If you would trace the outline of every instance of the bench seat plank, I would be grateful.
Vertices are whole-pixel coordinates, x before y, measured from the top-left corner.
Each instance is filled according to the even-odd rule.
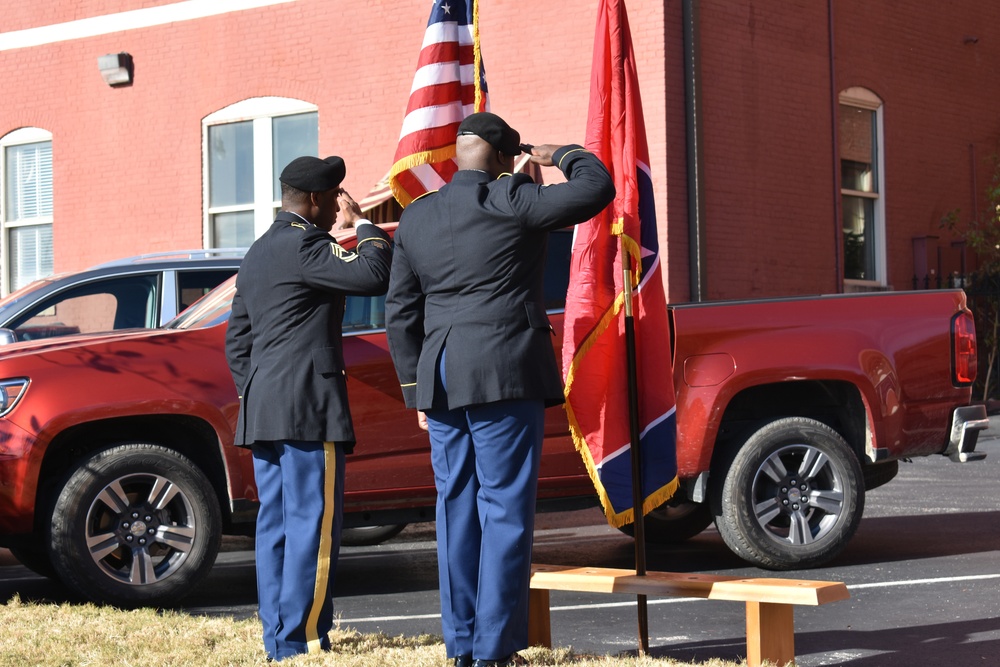
[[[730,576],[687,573],[649,572],[643,576],[636,575],[634,571],[626,569],[546,565],[536,564],[532,566],[531,588],[587,592],[616,593],[670,597],[689,597],[722,600],[764,602],[782,604],[819,605],[850,598],[846,586],[840,582],[818,581],[771,578],[743,578]]]
[[[529,644],[551,647],[549,591],[554,590],[739,601],[746,602],[747,664],[754,667],[769,661],[778,665],[794,662],[794,648],[793,605],[819,605],[850,598],[845,584],[837,582],[771,578],[744,578],[731,576],[687,573],[648,572],[643,576],[636,575],[634,571],[624,569],[533,564],[530,583],[529,618]]]

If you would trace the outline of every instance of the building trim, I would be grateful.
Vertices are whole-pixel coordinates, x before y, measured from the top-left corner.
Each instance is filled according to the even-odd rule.
[[[161,25],[293,2],[297,0],[186,0],[181,2],[93,17],[4,33],[0,33],[0,51],[39,46],[54,43]]]

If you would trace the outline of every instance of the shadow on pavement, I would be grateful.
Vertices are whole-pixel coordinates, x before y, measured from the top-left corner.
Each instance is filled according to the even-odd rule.
[[[917,665],[980,665],[995,664],[996,656],[1000,654],[1000,640],[974,640],[975,634],[1000,633],[1000,619],[994,618],[950,623],[915,625],[904,628],[872,631],[857,629],[837,631],[795,633],[795,651],[798,663],[802,665],[848,665],[852,667],[911,667]],[[740,636],[725,640],[683,643],[650,648],[652,657],[669,658],[682,661],[702,661],[712,658],[739,660],[745,657],[745,637]]]
[[[864,519],[848,549],[830,565],[839,567],[943,557],[1000,550],[1000,512],[976,512]],[[433,543],[424,541],[404,549],[394,544],[341,550],[335,595],[380,595],[437,589],[436,555]],[[634,542],[618,532],[599,532],[595,538],[575,536],[569,530],[550,533],[536,544],[533,561],[559,565],[587,565],[624,568],[634,567]],[[764,571],[750,566],[728,550],[714,528],[678,546],[647,545],[647,569],[657,571],[688,572],[712,572],[760,576]],[[256,603],[256,577],[251,551],[223,552],[207,579],[178,607],[189,608],[206,604],[239,605]],[[60,583],[43,578],[18,565],[0,566],[0,604],[19,594],[21,599],[55,602],[82,602]],[[768,575],[824,579],[823,568]]]

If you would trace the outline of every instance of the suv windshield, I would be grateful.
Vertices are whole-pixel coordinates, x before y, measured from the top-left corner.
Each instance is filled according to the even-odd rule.
[[[206,295],[171,321],[163,326],[168,329],[191,329],[209,327],[226,321],[230,314],[232,301],[235,294],[235,275]]]

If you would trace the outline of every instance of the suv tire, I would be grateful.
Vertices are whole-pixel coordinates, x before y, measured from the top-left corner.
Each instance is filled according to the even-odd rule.
[[[157,445],[142,443],[118,444],[82,459],[70,473],[55,502],[49,532],[50,554],[58,575],[68,586],[91,600],[126,607],[169,604],[192,590],[211,568],[220,549],[222,525],[218,501],[208,480],[192,461],[175,451]]]

